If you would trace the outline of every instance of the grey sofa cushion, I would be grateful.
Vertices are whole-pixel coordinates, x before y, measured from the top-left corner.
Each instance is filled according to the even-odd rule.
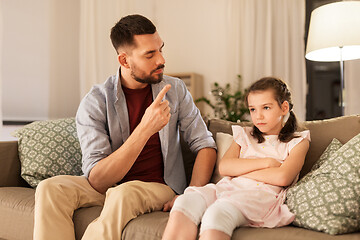
[[[169,213],[167,212],[155,211],[157,212],[148,213],[134,219],[128,223],[123,231],[122,238],[123,240],[128,239],[156,240],[160,240],[161,238],[167,222]]]
[[[22,186],[27,187],[29,186],[23,178],[21,178],[20,171],[20,162],[18,154],[18,141],[8,141],[6,142],[1,142],[0,147],[0,187],[11,187]]]
[[[24,206],[32,206],[34,190],[29,188],[0,188],[0,239],[20,239],[24,240],[31,239],[33,222],[33,216],[32,209],[28,208],[24,211]],[[346,142],[353,136],[360,132],[360,116],[349,116],[340,118],[328,120],[307,122],[305,125],[311,132],[312,142],[310,147],[310,151],[307,157],[304,173],[308,172],[311,168],[314,162],[321,154],[334,137],[338,138],[341,142]],[[252,240],[263,239],[283,239],[302,240],[306,239],[327,240],[358,240],[360,235],[357,233],[334,236],[291,226],[275,229],[240,228],[235,230],[232,239]],[[123,239],[141,240],[152,239],[160,239],[168,218],[168,213],[155,212],[140,216],[128,223],[123,233]],[[92,207],[90,208],[83,208],[75,211],[74,216],[76,239],[80,239],[88,224],[100,214],[101,207]],[[218,132],[232,133],[231,128],[232,123],[221,120],[211,120],[209,123],[209,130],[215,134]],[[9,159],[4,155],[0,155],[0,164],[4,161],[17,161],[17,168],[21,168],[17,157],[10,157]],[[0,174],[1,186],[7,186],[6,179]],[[191,160],[186,163],[191,174]],[[17,155],[16,144],[15,147],[11,155]],[[20,179],[20,169],[14,171]],[[2,153],[8,149],[0,149]],[[4,172],[0,168],[0,173]],[[12,142],[11,146],[15,146]]]
[[[35,190],[30,188],[8,187],[0,188],[0,211],[1,215],[0,220],[0,238],[6,239],[17,240],[24,240],[29,239],[29,236],[32,236],[33,230],[34,196]]]
[[[73,217],[73,219],[75,227],[75,233],[76,239],[80,240],[82,237],[88,225],[101,214],[102,207],[98,206],[94,206],[94,207],[81,208],[75,211]]]
[[[311,140],[310,147],[306,159],[305,163],[300,174],[300,178],[301,177],[308,173],[311,169],[314,164],[325,150],[332,140],[334,138],[338,139],[340,142],[345,143],[347,142],[356,135],[360,132],[360,115],[353,115],[351,116],[346,116],[324,120],[308,121],[304,123],[304,127],[310,130]]]
[[[2,187],[0,190],[0,211],[1,215],[0,220],[0,239],[13,240],[23,240],[32,239],[34,223],[34,213],[35,197],[34,199],[35,189],[20,187]],[[76,239],[81,239],[82,236],[89,223],[99,216],[102,209],[102,207],[96,206],[95,207],[83,208],[78,209],[74,213],[73,219],[75,227],[75,231]]]
[[[305,229],[291,226],[272,229],[264,228],[256,228],[242,227],[235,230],[231,239],[235,240],[302,240],[306,239],[323,240],[359,240],[359,234],[357,233],[334,236],[319,232],[307,230]],[[168,219],[168,213],[158,211],[142,215],[129,222],[123,232],[122,240],[160,240]]]

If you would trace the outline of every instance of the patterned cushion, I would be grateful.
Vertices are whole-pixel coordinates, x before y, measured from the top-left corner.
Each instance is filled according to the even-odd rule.
[[[311,172],[310,177],[305,178],[300,181],[293,187],[288,190],[287,195],[287,204],[290,210],[296,214],[296,217],[293,224],[302,227],[314,230],[322,231],[333,235],[360,231],[360,133],[336,151],[331,154],[329,149],[337,148],[330,145],[327,149],[329,158],[323,159],[323,163],[318,168]]]
[[[19,138],[18,143],[19,156],[21,163],[21,175],[32,187],[36,187],[40,181],[53,176],[60,175],[82,175],[81,166],[81,151],[76,131],[76,127],[74,118],[66,118],[68,119],[63,119],[43,121],[37,121],[27,125],[20,129],[14,132],[14,136]]]
[[[330,144],[328,146],[320,157],[318,161],[317,160],[311,169],[311,171],[313,171],[317,169],[325,162],[329,159],[330,162],[330,157],[344,145],[337,139],[335,137]]]
[[[320,157],[314,164],[311,169],[310,172],[303,177],[298,184],[302,184],[307,181],[311,179],[312,179],[314,171],[320,167],[324,162],[328,160],[331,161],[331,157],[333,156],[335,152],[339,150],[343,145],[338,139],[334,138],[331,142],[327,147]]]
[[[229,134],[221,132],[217,132],[216,134],[217,154],[217,158],[213,174],[211,180],[212,183],[216,183],[221,180],[223,176],[220,175],[219,170],[219,162],[231,145],[233,140],[233,136]]]

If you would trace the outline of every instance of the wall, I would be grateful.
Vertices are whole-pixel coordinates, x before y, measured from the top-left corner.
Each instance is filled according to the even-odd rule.
[[[30,1],[20,0],[3,1],[4,32],[3,73],[3,120],[17,120],[15,121],[46,119],[74,116],[80,100],[79,80],[79,29],[80,1],[68,0],[36,0]],[[141,13],[146,15],[154,21],[165,44],[166,73],[195,72],[204,76],[204,95],[210,97],[210,84],[216,81],[224,84],[236,78],[236,73],[228,74],[227,40],[226,36],[227,6],[228,1],[206,0],[193,1],[189,0],[177,1],[157,0],[147,1],[145,5],[142,0],[122,2],[117,6],[122,8],[124,13]],[[102,82],[114,72],[104,72],[98,82]],[[109,51],[109,56],[114,55],[112,48],[107,46],[104,50]],[[113,23],[103,27],[108,33]],[[114,65],[115,57],[111,57],[108,64]],[[206,7],[205,11],[199,10]],[[127,6],[127,10],[122,7]]]
[[[345,61],[344,66],[344,78],[345,84],[344,82],[345,88],[344,98],[345,102],[345,115],[356,114],[360,114],[360,103],[359,99],[360,79],[360,59],[356,59],[358,60],[353,60]]]
[[[203,93],[205,97],[210,97],[211,86],[213,82],[218,82],[225,86],[225,83],[232,82],[238,73],[229,74],[229,60],[227,46],[229,45],[227,36],[228,32],[227,25],[227,0],[222,1],[212,0],[200,0],[194,1],[190,0],[176,1],[171,1],[161,0],[157,2],[155,19],[159,33],[165,43],[164,52],[166,59],[166,73],[194,72],[202,75],[204,79],[204,86]],[[209,113],[210,109],[206,107],[204,112]]]
[[[49,70],[49,37],[48,33],[50,28],[49,21],[49,2],[45,0],[24,1],[20,0],[14,0],[10,1],[2,1],[3,33],[2,64],[2,85],[3,89],[2,94],[3,120],[15,120],[20,121],[25,120],[46,119],[48,116],[49,82],[48,84]]]
[[[80,4],[78,1],[70,0],[51,0],[50,9],[50,20],[51,24],[50,33],[50,55],[49,94],[49,106],[48,110],[49,118],[52,119],[75,116],[80,100],[79,66],[79,18]]]
[[[2,97],[3,115],[4,120],[34,120],[74,116],[81,98],[79,81],[81,69],[79,58],[86,58],[80,49],[80,15],[87,0],[3,0],[4,35],[2,60],[3,93]],[[109,30],[118,19],[126,14],[133,13],[139,13],[144,14],[154,21],[165,44],[164,52],[166,59],[166,73],[194,72],[202,75],[204,79],[203,95],[211,98],[210,92],[212,83],[219,82],[222,86],[229,82],[235,87],[237,73],[233,63],[234,50],[230,49],[231,43],[231,33],[235,29],[230,29],[229,8],[231,0],[184,0],[180,1],[168,0],[106,0],[114,8],[107,11],[104,2],[92,1],[99,6],[95,10],[104,9],[109,13],[120,9],[117,19],[109,20],[109,25],[96,26],[104,30],[101,38],[97,35],[89,40],[100,41],[104,48],[98,54],[95,65],[103,68],[96,77],[96,81],[103,82],[110,75],[115,73],[113,69],[117,66],[115,53],[108,38]],[[212,110],[207,107],[204,112],[209,114]],[[94,23],[99,24],[98,19],[93,18]]]
[[[2,93],[2,73],[1,75],[2,69],[2,62],[1,64],[2,58],[1,59],[2,53],[2,49],[3,31],[3,25],[2,10],[2,3],[0,0],[0,137],[2,134],[3,129],[2,128],[3,122],[1,121],[2,117],[2,97],[1,99]]]
[[[78,18],[79,12],[79,2],[70,0],[34,0],[30,1],[22,0],[2,1],[3,33],[2,74],[2,98],[3,120],[20,121],[27,121],[63,117],[74,116],[79,103],[78,62],[78,38],[79,22]]]

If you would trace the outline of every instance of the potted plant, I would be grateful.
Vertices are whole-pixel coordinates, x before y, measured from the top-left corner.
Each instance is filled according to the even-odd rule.
[[[208,98],[204,97],[195,100],[195,102],[204,102],[208,105],[214,110],[214,114],[216,118],[232,121],[233,122],[248,121],[246,117],[250,113],[244,102],[244,97],[246,90],[243,93],[241,90],[241,75],[238,75],[238,84],[237,89],[232,95],[231,91],[231,87],[229,83],[224,87],[221,87],[216,81],[212,87],[211,93],[215,98],[215,103],[213,104]]]

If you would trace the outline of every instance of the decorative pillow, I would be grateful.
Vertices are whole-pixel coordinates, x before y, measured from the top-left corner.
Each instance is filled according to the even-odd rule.
[[[340,149],[343,145],[338,139],[334,138],[331,142],[327,147],[320,157],[314,164],[311,169],[309,173],[304,176],[299,182],[298,184],[301,184],[311,179],[312,179],[313,173],[314,171],[320,167],[323,163],[327,161],[331,161],[332,157],[336,151]]]
[[[318,168],[311,172],[310,178],[305,181],[301,180],[293,187],[288,190],[287,195],[287,204],[290,210],[295,213],[296,217],[293,223],[294,225],[318,231],[322,231],[333,235],[360,231],[360,134],[353,138],[334,153],[327,159],[326,158]]]
[[[79,142],[77,137],[75,119],[73,118],[64,119],[41,121],[37,121],[27,125],[13,133],[14,136],[18,138],[18,146],[19,156],[21,163],[21,175],[24,180],[28,182],[30,186],[35,187],[39,184],[40,181],[56,175],[81,175],[81,160],[82,156]]]
[[[320,157],[315,163],[311,169],[311,171],[313,171],[317,169],[325,162],[329,159],[329,161],[330,161],[331,156],[343,146],[343,145],[338,139],[334,138],[328,146]]]
[[[216,135],[217,153],[217,158],[215,168],[214,167],[214,172],[212,177],[211,182],[216,183],[220,180],[221,180],[222,177],[219,172],[218,166],[221,159],[232,143],[233,139],[233,136],[229,134],[220,132],[219,131]]]

